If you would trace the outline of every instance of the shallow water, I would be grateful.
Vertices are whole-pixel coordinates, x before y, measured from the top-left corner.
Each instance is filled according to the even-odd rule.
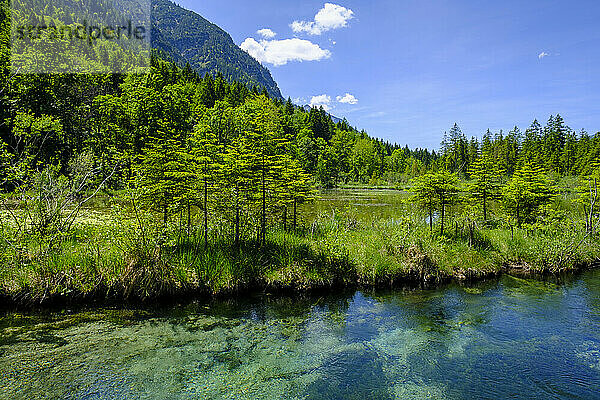
[[[0,319],[0,399],[440,399],[600,399],[600,271],[591,271],[562,283],[528,281],[509,277],[468,287],[450,286],[434,290],[408,290],[342,293],[333,295],[297,297],[259,296],[248,299],[197,303],[156,311],[103,309],[74,313],[64,312],[28,314],[4,313]]]
[[[315,220],[318,216],[324,214],[328,216],[333,216],[340,213],[352,215],[356,219],[361,222],[367,222],[380,219],[385,220],[393,219],[405,214],[407,192],[394,190],[374,189],[356,189],[339,189],[325,190],[320,192],[318,198],[313,202],[302,205],[298,208],[301,220],[310,223]]]

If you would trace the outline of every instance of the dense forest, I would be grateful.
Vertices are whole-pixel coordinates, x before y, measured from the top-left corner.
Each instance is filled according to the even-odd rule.
[[[89,150],[97,157],[96,162],[107,166],[128,156],[127,164],[140,157],[155,136],[160,124],[168,124],[172,132],[166,136],[178,136],[180,132],[192,132],[205,115],[219,115],[218,124],[209,123],[221,146],[227,147],[241,131],[239,111],[247,101],[253,101],[260,95],[267,96],[276,128],[293,146],[288,153],[319,187],[333,187],[341,183],[367,183],[393,186],[430,171],[447,170],[469,180],[471,168],[482,154],[489,155],[505,176],[511,176],[527,160],[547,172],[563,176],[588,174],[598,156],[599,135],[589,135],[586,131],[574,132],[559,115],[551,116],[544,127],[536,120],[523,132],[516,126],[509,133],[488,131],[476,137],[467,138],[456,124],[444,137],[439,150],[411,149],[372,138],[352,127],[345,121],[335,123],[323,109],[306,110],[272,96],[273,88],[254,87],[243,81],[232,81],[217,68],[208,73],[199,70],[192,64],[176,64],[163,59],[169,55],[163,50],[153,55],[151,73],[143,76],[107,75],[11,75],[9,45],[9,19],[3,16],[7,11],[3,8],[0,63],[2,70],[0,85],[2,122],[0,135],[6,145],[15,151],[15,140],[23,141],[24,129],[30,137],[40,134],[47,135],[43,151],[34,162],[66,166],[73,156]],[[167,2],[155,3],[155,23],[162,26],[175,17]],[[111,183],[114,188],[123,187],[125,175],[121,167]],[[131,167],[126,178],[131,178]]]
[[[262,95],[273,110],[277,128],[296,146],[291,154],[319,186],[328,187],[350,182],[392,185],[408,180],[427,171],[444,169],[469,179],[471,167],[483,153],[490,155],[500,170],[510,177],[524,161],[530,161],[543,168],[546,172],[567,175],[588,174],[599,153],[599,135],[590,135],[583,130],[577,133],[567,126],[560,115],[551,116],[545,126],[535,121],[523,132],[517,127],[506,134],[486,132],[481,138],[467,138],[456,124],[444,137],[440,150],[412,149],[369,137],[364,131],[359,132],[345,121],[333,123],[331,117],[322,109],[305,110],[292,104],[268,97],[265,92],[254,87],[250,89],[243,84],[226,82],[222,75],[201,77],[188,67],[182,68],[154,56],[151,75],[143,76],[92,76],[70,75],[46,76],[11,76],[8,64],[3,62],[2,89],[3,114],[2,137],[6,145],[15,140],[15,132],[47,124],[57,132],[39,131],[53,138],[37,161],[46,163],[51,160],[66,165],[71,156],[92,149],[99,160],[116,160],[114,152],[138,157],[160,122],[165,122],[167,116],[172,119],[176,131],[191,131],[201,118],[200,114],[219,114],[218,125],[210,125],[223,145],[239,132],[237,110],[246,102]],[[137,127],[137,121],[149,122],[151,126]]]

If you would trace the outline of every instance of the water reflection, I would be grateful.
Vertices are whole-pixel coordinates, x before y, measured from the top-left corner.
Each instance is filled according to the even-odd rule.
[[[355,399],[583,398],[596,399],[600,388],[600,270],[562,282],[538,282],[509,277],[469,287],[451,286],[435,290],[368,291],[320,296],[266,296],[191,304],[166,310],[95,310],[73,314],[5,314],[0,320],[0,398],[121,399],[125,398],[166,399],[212,398],[217,399]]]

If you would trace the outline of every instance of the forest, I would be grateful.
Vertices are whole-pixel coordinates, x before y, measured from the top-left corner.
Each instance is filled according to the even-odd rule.
[[[57,297],[86,296],[145,299],[189,291],[218,293],[255,287],[302,288],[342,285],[381,285],[405,280],[436,281],[452,278],[464,279],[495,275],[508,268],[538,272],[559,271],[592,264],[598,257],[597,187],[600,134],[573,131],[558,113],[542,125],[536,119],[523,133],[517,126],[508,133],[488,131],[468,139],[456,123],[444,136],[439,150],[414,149],[373,138],[344,121],[336,123],[323,108],[308,109],[268,95],[267,90],[234,81],[220,74],[202,76],[190,67],[165,60],[164,54],[153,54],[149,74],[79,74],[19,75],[10,70],[7,18],[2,18],[0,57],[0,173],[2,181],[2,240],[0,244],[0,293],[26,301],[43,301]],[[324,190],[338,187],[382,187],[401,190],[406,200],[396,220],[360,222],[349,211],[308,220],[300,211]]]

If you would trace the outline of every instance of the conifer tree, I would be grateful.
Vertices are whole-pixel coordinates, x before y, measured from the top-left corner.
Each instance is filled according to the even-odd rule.
[[[291,100],[292,99],[288,97],[288,98],[285,104],[285,108],[284,111],[286,115],[291,116],[294,114],[294,106]]]
[[[562,154],[560,155],[559,168],[559,172],[563,175],[573,175],[577,173],[576,165],[577,163],[577,137],[575,133],[571,131],[567,133],[566,138],[565,144],[563,148]]]
[[[595,160],[589,168],[589,172],[581,176],[579,180],[580,184],[577,188],[578,196],[576,201],[583,209],[586,231],[589,234],[595,234],[599,220],[597,216],[600,200],[598,197],[598,187],[600,184],[600,160]]]
[[[232,140],[232,142],[227,146],[223,155],[223,161],[221,170],[221,174],[225,191],[222,197],[222,211],[232,224],[235,247],[239,246],[243,229],[242,222],[242,215],[251,197],[253,171],[251,169],[250,147],[245,136],[241,135]]]
[[[250,168],[253,172],[253,189],[261,225],[257,231],[257,237],[260,244],[265,245],[266,239],[268,209],[277,204],[277,183],[282,177],[283,164],[282,150],[286,147],[287,141],[283,134],[283,131],[276,106],[266,96],[258,96],[248,101],[244,105],[242,114],[243,118],[241,122],[250,152],[249,162]]]
[[[414,193],[413,198],[418,204],[428,212],[429,218],[430,230],[433,231],[433,213],[439,210],[441,226],[439,234],[444,235],[444,226],[447,207],[456,203],[458,191],[459,191],[457,186],[459,181],[456,175],[447,171],[441,171],[439,172],[431,172],[416,178],[412,180],[413,185],[410,190]]]
[[[542,128],[536,118],[526,131],[522,146],[522,150],[519,158],[518,165],[521,166],[524,162],[529,161],[539,164],[542,160],[542,146],[541,142],[542,138]]]
[[[503,205],[505,209],[514,219],[520,228],[523,222],[531,221],[536,217],[540,207],[550,201],[553,197],[555,190],[549,182],[541,167],[535,165],[528,161],[525,161],[512,177],[503,190]]]
[[[195,166],[195,176],[197,184],[195,185],[201,194],[201,208],[203,212],[203,227],[205,248],[208,247],[208,232],[209,196],[215,189],[219,181],[220,164],[219,153],[219,145],[216,134],[206,122],[202,122],[195,127],[192,138],[193,165]]]
[[[444,235],[444,226],[447,207],[453,205],[457,202],[458,198],[457,196],[459,191],[458,186],[459,180],[456,174],[445,171],[435,173],[433,181],[433,187],[437,197],[437,201],[440,213],[441,226],[440,231],[441,235]]]
[[[166,225],[171,212],[180,209],[181,205],[180,200],[187,194],[187,177],[180,172],[187,170],[185,160],[180,157],[183,152],[180,141],[173,139],[174,133],[161,129],[144,149],[143,153],[140,157],[140,162],[137,167],[138,184],[143,190],[142,201],[152,209],[162,214],[163,218],[163,224]]]
[[[449,171],[453,171],[460,174],[465,174],[468,170],[468,150],[469,144],[465,136],[456,122],[448,135],[445,135],[442,145],[443,157],[443,168]]]
[[[472,181],[468,187],[471,198],[479,203],[483,211],[484,222],[488,220],[488,206],[489,202],[499,198],[499,192],[501,184],[500,179],[502,172],[489,152],[485,152],[471,165],[470,174]]]
[[[436,209],[436,195],[433,183],[433,173],[427,173],[429,174],[422,175],[412,179],[411,182],[412,185],[410,190],[413,194],[411,201],[415,202],[428,213],[430,232],[433,233],[433,214]]]
[[[284,160],[285,166],[282,184],[282,196],[284,203],[284,229],[287,213],[287,207],[291,202],[292,208],[292,226],[294,233],[297,228],[297,214],[298,216],[297,206],[316,198],[316,192],[310,182],[310,175],[305,172],[296,160],[286,157]]]

